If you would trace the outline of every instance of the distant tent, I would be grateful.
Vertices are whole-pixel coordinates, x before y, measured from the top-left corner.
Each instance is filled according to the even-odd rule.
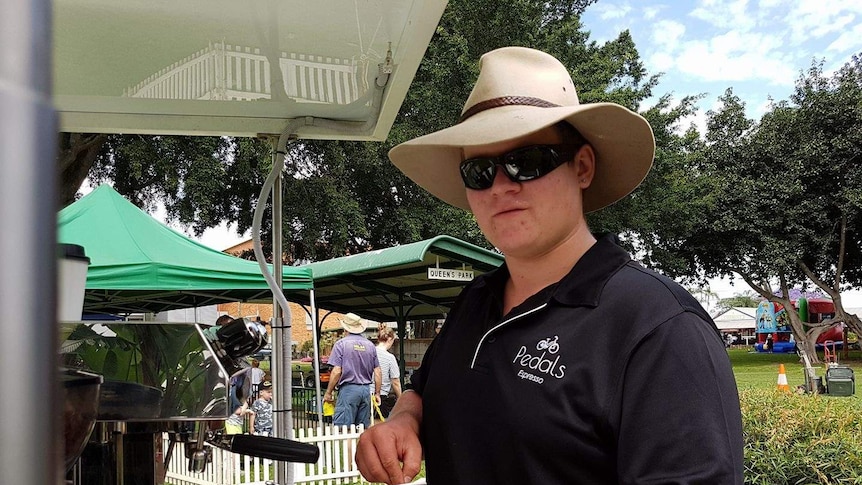
[[[755,328],[755,316],[757,311],[757,307],[733,307],[725,310],[713,317],[713,319],[718,329],[722,331],[736,331],[749,330],[753,332]]]
[[[110,186],[102,185],[86,196],[60,211],[58,218],[58,242],[82,245],[91,261],[88,272],[84,308],[85,312],[157,312],[171,309],[210,305],[230,301],[262,301],[271,299],[271,293],[257,263],[222,253],[194,241],[162,224],[125,199]],[[284,289],[303,290],[312,288],[311,269],[286,266],[283,270]]]

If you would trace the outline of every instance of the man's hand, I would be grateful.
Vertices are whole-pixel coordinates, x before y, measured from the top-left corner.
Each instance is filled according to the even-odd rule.
[[[340,379],[342,372],[341,366],[334,366],[330,372],[330,380],[324,395],[322,399],[326,402],[333,402],[333,391]]]
[[[413,480],[420,470],[422,455],[422,450],[419,438],[419,430],[422,412],[421,398],[414,391],[402,394],[402,398],[386,422],[374,425],[362,433],[360,437],[355,458],[359,469],[365,479],[371,482],[384,482],[391,485],[407,483]]]

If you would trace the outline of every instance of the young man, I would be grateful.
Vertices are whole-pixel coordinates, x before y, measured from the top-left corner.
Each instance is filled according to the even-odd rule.
[[[368,481],[407,483],[418,472],[424,452],[428,484],[516,483],[521,484],[697,483],[741,484],[743,467],[741,416],[732,369],[715,325],[696,301],[676,283],[640,266],[609,237],[595,238],[584,216],[626,196],[644,179],[651,165],[655,146],[650,126],[641,116],[613,103],[580,104],[567,68],[550,55],[531,49],[510,46],[483,55],[479,77],[457,125],[398,145],[389,154],[394,164],[419,185],[451,205],[472,211],[486,238],[506,256],[504,266],[470,283],[452,307],[444,327],[431,346],[387,422],[371,428],[361,436],[355,461]]]
[[[374,398],[379,406],[382,381],[382,374],[375,345],[361,334],[366,330],[366,323],[356,314],[348,313],[341,321],[342,328],[349,334],[336,342],[327,363],[333,365],[328,385],[323,400],[332,403],[334,389],[337,385],[339,389],[333,420],[333,425],[342,426],[363,424],[366,428],[370,427],[372,410],[370,384],[374,386]]]

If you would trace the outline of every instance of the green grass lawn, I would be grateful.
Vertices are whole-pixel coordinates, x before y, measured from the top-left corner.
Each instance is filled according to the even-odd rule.
[[[798,355],[794,353],[759,353],[751,351],[747,348],[730,349],[729,354],[739,389],[756,388],[767,388],[777,386],[777,381],[780,364],[784,364],[789,386],[793,389],[804,384],[803,366]],[[844,357],[843,352],[838,350],[839,364],[850,366],[854,371],[854,376],[859,376],[862,371],[862,351],[850,351],[848,357]],[[813,365],[817,377],[822,377],[825,382],[826,371],[825,364],[821,363]],[[851,398],[860,399],[858,392]],[[823,360],[823,353],[818,353],[819,358]]]

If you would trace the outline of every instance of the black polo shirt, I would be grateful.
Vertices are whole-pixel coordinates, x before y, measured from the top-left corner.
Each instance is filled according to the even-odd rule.
[[[502,316],[502,291],[509,274],[506,267],[476,278],[459,296],[441,332],[429,348],[411,383],[423,400],[422,440],[429,485],[484,484],[558,484],[667,483],[742,484],[743,445],[738,393],[726,351],[713,322],[695,299],[676,283],[640,266],[609,238],[602,238],[581,258],[567,276]]]

